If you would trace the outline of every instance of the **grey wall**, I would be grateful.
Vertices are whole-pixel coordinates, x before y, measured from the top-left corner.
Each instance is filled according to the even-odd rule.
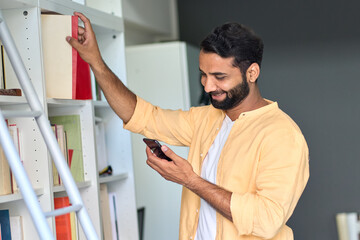
[[[360,211],[360,113],[359,109],[360,95],[360,31],[358,25],[360,21],[360,2],[353,1],[294,1],[252,1],[178,0],[179,11],[180,39],[197,45],[205,35],[215,26],[228,21],[238,21],[251,27],[264,38],[265,48],[263,64],[259,85],[264,97],[279,102],[279,106],[297,122],[306,137],[310,151],[310,180],[293,215],[288,223],[294,229],[295,240],[336,240],[337,236],[335,214],[339,212]]]

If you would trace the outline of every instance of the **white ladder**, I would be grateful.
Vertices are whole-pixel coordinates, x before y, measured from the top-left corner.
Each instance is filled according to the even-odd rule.
[[[75,211],[87,239],[99,239],[81,198],[79,191],[63,156],[47,117],[44,112],[24,65],[5,22],[1,10],[0,13],[0,39],[3,44],[20,84],[31,110],[26,112],[22,111],[0,111],[0,143],[3,147],[4,152],[12,172],[14,176],[37,231],[41,239],[49,240],[55,238],[45,218],[63,215]],[[4,118],[13,118],[15,117],[26,117],[35,118],[37,124],[48,148],[61,178],[71,203],[71,206],[44,213],[41,208],[36,195],[32,187],[26,172],[20,160],[19,155],[15,147]]]

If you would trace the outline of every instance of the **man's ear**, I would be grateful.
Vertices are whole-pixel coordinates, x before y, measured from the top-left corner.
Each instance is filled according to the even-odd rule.
[[[258,64],[256,63],[252,63],[247,70],[246,74],[247,76],[248,81],[251,83],[255,83],[258,78],[260,74],[260,68]]]

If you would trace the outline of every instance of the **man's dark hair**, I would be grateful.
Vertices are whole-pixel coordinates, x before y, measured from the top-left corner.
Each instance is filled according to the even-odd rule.
[[[215,53],[224,58],[234,57],[234,61],[233,65],[239,68],[243,75],[252,63],[257,63],[261,67],[262,58],[264,45],[262,40],[250,29],[241,24],[235,23],[227,23],[215,28],[200,44],[201,49],[205,52],[211,53]]]

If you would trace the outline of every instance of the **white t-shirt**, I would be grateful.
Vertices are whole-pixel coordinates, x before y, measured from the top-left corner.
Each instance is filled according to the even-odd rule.
[[[223,147],[228,137],[234,122],[226,115],[221,128],[218,134],[208,152],[205,158],[202,166],[201,177],[209,182],[216,184],[216,178],[218,161]],[[216,210],[209,204],[205,200],[201,199],[201,204],[199,214],[199,220],[195,240],[215,240],[216,234]]]

